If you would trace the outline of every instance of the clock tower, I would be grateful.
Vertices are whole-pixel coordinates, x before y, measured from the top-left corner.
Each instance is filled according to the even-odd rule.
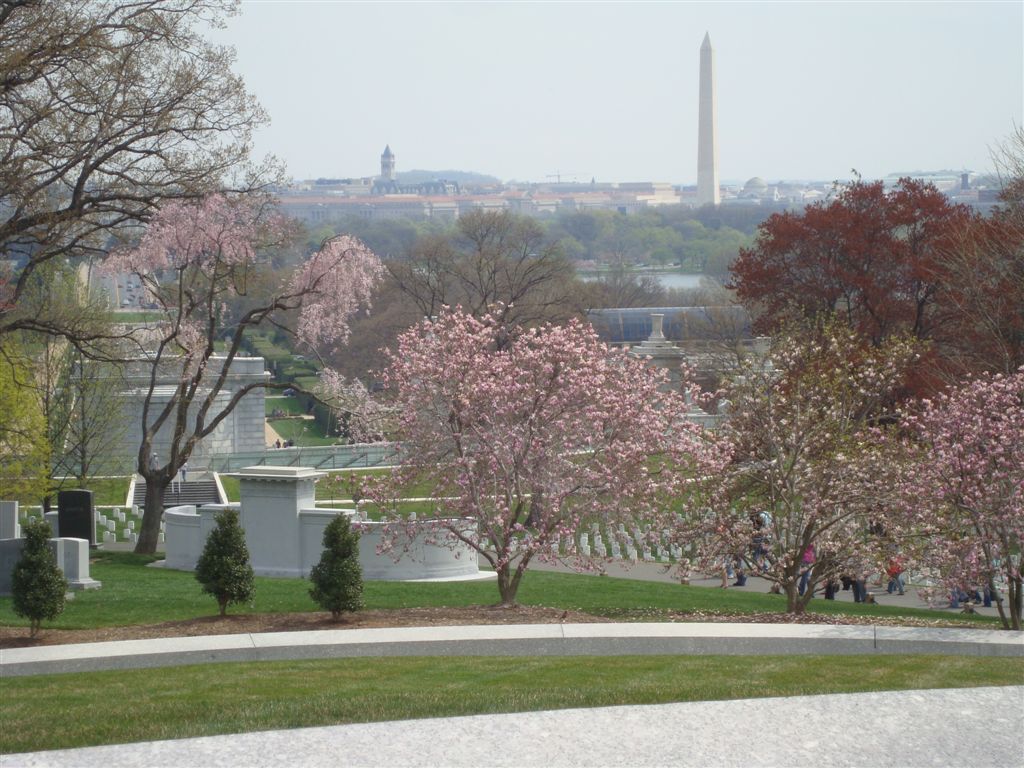
[[[382,180],[395,181],[395,156],[391,150],[389,145],[386,145],[385,149],[380,158],[381,170],[380,176]]]

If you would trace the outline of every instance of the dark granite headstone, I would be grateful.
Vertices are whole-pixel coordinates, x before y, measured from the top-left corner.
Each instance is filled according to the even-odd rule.
[[[96,546],[95,527],[95,518],[92,490],[63,490],[58,492],[58,523],[59,531],[55,534],[62,537],[78,538],[88,540],[91,546]]]

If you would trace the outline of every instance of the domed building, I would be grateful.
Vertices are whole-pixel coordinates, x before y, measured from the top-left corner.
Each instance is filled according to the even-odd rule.
[[[762,177],[756,176],[749,179],[745,184],[742,191],[738,194],[739,199],[755,201],[774,201],[779,199],[777,188],[769,185]]]

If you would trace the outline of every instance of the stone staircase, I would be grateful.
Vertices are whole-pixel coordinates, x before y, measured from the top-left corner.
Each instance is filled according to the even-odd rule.
[[[190,480],[184,483],[174,483],[166,489],[163,501],[164,507],[183,505],[200,505],[210,503],[221,503],[214,479],[207,480]],[[140,477],[136,479],[132,504],[143,508],[145,503],[146,489],[146,481]]]

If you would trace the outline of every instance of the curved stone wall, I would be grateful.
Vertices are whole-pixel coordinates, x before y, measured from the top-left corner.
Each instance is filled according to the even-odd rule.
[[[402,554],[397,560],[390,554],[378,554],[377,549],[381,542],[383,523],[352,520],[360,531],[360,562],[365,580],[460,580],[478,578],[492,578],[493,574],[479,571],[477,554],[466,545],[450,548],[426,543],[429,523],[413,524],[422,530],[409,540],[400,540],[394,552]],[[355,515],[355,511],[313,508],[300,510],[294,521],[297,552],[286,546],[268,554],[267,541],[249,541],[262,535],[257,531],[246,529],[246,517],[243,508],[240,515],[250,552],[258,551],[263,553],[261,561],[252,561],[256,575],[299,578],[307,576],[321,556],[323,531],[337,514]],[[241,508],[238,504],[227,505],[183,506],[168,508],[164,513],[165,525],[166,567],[181,570],[194,570],[208,535],[215,525],[216,512],[227,507]]]

